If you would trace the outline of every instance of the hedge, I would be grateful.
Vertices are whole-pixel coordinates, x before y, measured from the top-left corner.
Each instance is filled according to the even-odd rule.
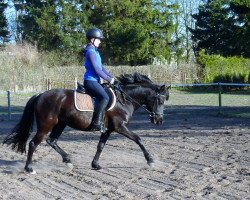
[[[202,67],[202,82],[208,83],[215,82],[236,83],[250,83],[250,59],[242,58],[244,57],[223,57],[219,55],[206,55],[204,50],[202,50],[201,52],[200,50],[197,60]]]

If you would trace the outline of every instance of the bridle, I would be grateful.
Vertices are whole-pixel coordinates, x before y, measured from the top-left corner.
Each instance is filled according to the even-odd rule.
[[[159,113],[158,111],[157,113],[157,109],[159,102],[159,98],[157,97],[164,97],[165,99],[165,95],[161,94],[157,92],[155,96],[154,102],[153,105],[152,112],[150,113],[150,117],[153,118],[155,118],[157,116],[161,116],[161,117],[165,114],[163,112]]]

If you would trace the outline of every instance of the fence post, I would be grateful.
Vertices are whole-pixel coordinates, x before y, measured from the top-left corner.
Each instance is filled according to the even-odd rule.
[[[11,120],[11,100],[10,91],[7,91],[8,105],[8,112],[9,120]]]
[[[46,89],[49,90],[51,89],[51,81],[48,77],[48,79],[46,79]]]
[[[222,112],[222,87],[220,82],[218,83],[219,97],[219,114],[223,113]]]
[[[46,90],[48,90],[48,78],[46,78]]]

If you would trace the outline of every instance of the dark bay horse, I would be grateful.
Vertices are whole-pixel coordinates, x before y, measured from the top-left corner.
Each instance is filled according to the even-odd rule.
[[[57,144],[57,140],[66,126],[68,126],[79,130],[86,131],[91,122],[92,118],[93,112],[77,111],[74,105],[74,90],[66,89],[52,89],[41,94],[31,97],[25,106],[23,114],[19,122],[5,139],[3,143],[10,145],[18,152],[22,153],[26,152],[26,144],[29,138],[32,129],[34,118],[36,119],[37,128],[37,132],[29,143],[29,146],[25,170],[30,173],[35,173],[32,168],[32,157],[34,152],[37,147],[43,140],[46,135],[50,134],[46,141],[52,147],[62,156],[63,162],[71,164],[68,154],[61,149]],[[117,92],[117,101],[115,107],[111,110],[105,112],[105,126],[107,127],[107,131],[101,134],[96,153],[92,162],[92,167],[95,169],[102,169],[98,161],[107,140],[112,132],[116,132],[123,135],[137,143],[141,149],[150,167],[154,162],[153,158],[146,149],[142,141],[138,135],[129,130],[127,126],[132,115],[140,106],[146,106],[144,107],[149,113],[151,122],[158,125],[162,124],[163,120],[164,103],[169,97],[168,88],[164,85],[158,85],[153,83],[147,76],[136,73],[132,75],[130,74],[122,75],[117,78],[120,83]]]

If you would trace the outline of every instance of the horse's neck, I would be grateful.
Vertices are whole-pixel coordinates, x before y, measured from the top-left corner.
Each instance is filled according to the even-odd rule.
[[[132,90],[127,90],[126,94],[130,97],[126,97],[126,99],[130,101],[133,105],[134,106],[134,110],[136,110],[144,104],[147,96],[146,92],[137,88],[136,88]]]

